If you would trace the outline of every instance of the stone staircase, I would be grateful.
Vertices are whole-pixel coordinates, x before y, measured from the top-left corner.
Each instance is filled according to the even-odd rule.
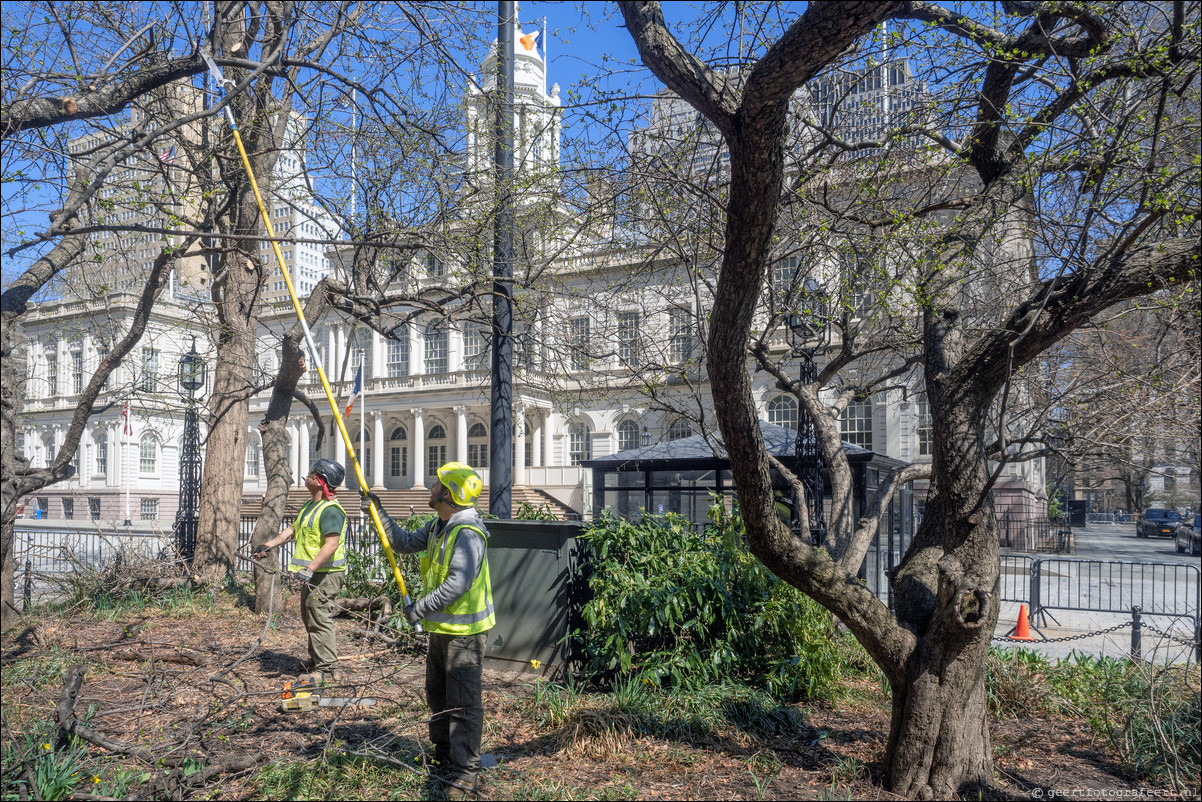
[[[385,510],[394,518],[401,519],[430,512],[429,502],[429,490],[421,488],[372,491],[378,495]],[[529,486],[514,486],[511,492],[511,510],[516,514],[524,503],[534,508],[549,508],[558,520],[575,520],[580,518],[579,513],[565,505],[543,490]],[[289,493],[285,516],[293,516],[310,497],[305,488],[293,487]],[[263,497],[243,497],[240,515],[244,517],[257,517],[260,513]],[[357,514],[359,493],[343,488],[338,497],[350,514]],[[487,511],[489,502],[489,488],[484,486],[476,507],[483,512]]]

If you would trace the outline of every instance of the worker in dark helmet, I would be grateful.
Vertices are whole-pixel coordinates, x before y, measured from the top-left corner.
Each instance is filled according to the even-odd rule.
[[[365,510],[374,502],[394,550],[407,553],[421,552],[421,566],[426,592],[423,598],[404,609],[410,624],[421,624],[429,634],[426,680],[427,700],[432,712],[428,733],[435,747],[433,773],[450,783],[447,793],[449,800],[474,796],[479,765],[483,724],[482,667],[486,632],[496,624],[487,554],[488,532],[475,506],[483,486],[480,476],[467,464],[452,462],[437,468],[438,481],[431,485],[429,504],[438,518],[417,529],[407,531],[389,517],[374,494],[368,493],[363,502]]]
[[[295,538],[295,548],[288,570],[301,585],[301,608],[302,618],[308,637],[308,646],[313,672],[309,678],[315,685],[320,686],[336,680],[337,652],[334,623],[335,601],[342,589],[346,574],[346,558],[344,547],[347,519],[345,511],[336,498],[336,491],[345,478],[345,471],[339,463],[325,458],[314,461],[304,483],[312,498],[302,506],[293,525],[283,529],[279,535],[263,544],[254,554],[256,559],[264,559],[270,550]]]

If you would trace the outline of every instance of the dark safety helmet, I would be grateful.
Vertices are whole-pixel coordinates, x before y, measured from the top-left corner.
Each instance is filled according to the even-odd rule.
[[[341,485],[345,478],[345,471],[343,467],[335,461],[324,458],[316,460],[311,466],[310,473],[315,474],[323,478],[330,489],[335,489]]]

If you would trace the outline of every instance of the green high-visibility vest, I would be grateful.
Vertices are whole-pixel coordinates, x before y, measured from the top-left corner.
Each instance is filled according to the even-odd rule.
[[[471,635],[487,631],[495,625],[495,617],[487,552],[487,534],[478,528],[464,523],[439,536],[421,556],[421,567],[426,589],[432,589],[440,585],[448,577],[450,560],[460,530],[467,528],[480,533],[485,539],[486,547],[481,567],[469,590],[445,609],[428,613],[422,621],[426,632],[458,636]]]
[[[345,511],[337,500],[323,500],[315,502],[311,500],[302,507],[293,526],[294,530],[294,553],[289,565],[289,571],[299,571],[307,567],[318,554],[324,543],[326,533],[320,531],[321,514],[332,506],[343,511],[343,524],[339,536],[339,545],[333,556],[315,570],[319,572],[346,571],[346,558],[344,547],[346,528],[346,518]]]

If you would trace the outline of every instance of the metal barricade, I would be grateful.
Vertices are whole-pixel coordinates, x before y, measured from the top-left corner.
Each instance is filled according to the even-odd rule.
[[[1069,610],[1116,613],[1127,613],[1136,605],[1146,614],[1189,618],[1197,625],[1199,618],[1199,566],[1178,563],[1154,563],[1087,560],[1064,558],[1039,558],[1033,563],[1031,578],[1031,600],[1032,616],[1041,615],[1047,610]]]
[[[1030,591],[1032,583],[1032,574],[1034,558],[1028,555],[1002,554],[1001,558],[999,583],[1000,600],[1006,602],[1030,602]]]

